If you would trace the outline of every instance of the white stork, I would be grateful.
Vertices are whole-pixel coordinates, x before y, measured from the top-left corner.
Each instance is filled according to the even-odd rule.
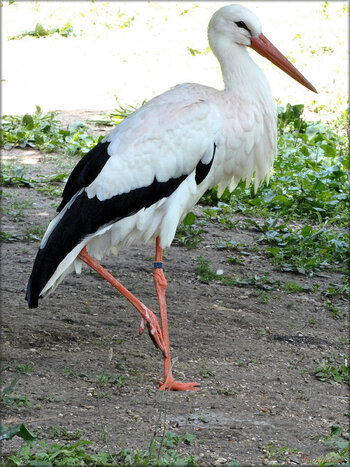
[[[159,389],[185,390],[198,389],[198,384],[177,382],[172,377],[165,294],[167,284],[162,267],[162,249],[170,246],[179,223],[208,189],[219,184],[219,196],[227,185],[232,190],[242,178],[249,184],[254,176],[255,189],[269,175],[276,147],[276,111],[269,85],[263,73],[248,54],[248,46],[255,50],[312,91],[318,92],[299,72],[264,36],[258,18],[248,9],[239,5],[228,5],[217,10],[209,22],[208,35],[210,47],[220,63],[225,87],[223,91],[197,84],[181,84],[152,99],[115,127],[113,131],[80,160],[72,172],[64,189],[62,201],[42,240],[28,284],[26,299],[31,308],[38,307],[38,299],[51,293],[68,273],[75,269],[80,273],[83,261],[104,277],[133,304],[142,316],[140,331],[146,326],[155,345],[164,353],[164,378]],[[154,280],[159,302],[161,326],[153,312],[127,290],[96,261],[111,252],[116,253],[120,248],[156,241],[156,254],[154,266]]]

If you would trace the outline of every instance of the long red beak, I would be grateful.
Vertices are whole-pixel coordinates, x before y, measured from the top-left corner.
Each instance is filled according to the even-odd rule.
[[[261,33],[259,36],[251,38],[251,48],[269,60],[286,73],[300,83],[312,91],[316,93],[318,92],[313,85],[293,66],[273,44]]]

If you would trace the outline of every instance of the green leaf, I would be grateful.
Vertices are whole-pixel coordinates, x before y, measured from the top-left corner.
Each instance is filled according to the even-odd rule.
[[[34,128],[34,122],[33,117],[29,114],[25,114],[22,119],[22,123],[26,126],[27,129],[31,129],[30,130]]]
[[[195,442],[196,440],[196,435],[191,434],[189,433],[185,433],[185,435],[183,437],[183,442],[186,444],[191,444]]]
[[[15,376],[9,385],[4,388],[1,392],[1,397],[5,396],[6,395],[11,394],[14,390],[20,377],[18,374],[17,376]]]
[[[183,222],[184,225],[193,225],[196,221],[196,216],[193,212],[189,212],[184,219]]]
[[[311,226],[307,225],[306,225],[301,229],[300,233],[304,238],[310,236],[310,234],[311,234],[313,230]]]
[[[0,425],[0,440],[9,440],[13,438],[14,436],[18,436],[28,443],[35,441],[37,439],[36,436],[31,433],[26,427],[23,423],[22,424],[11,427],[7,427],[3,425]]]
[[[47,30],[45,28],[41,23],[37,23],[35,27],[35,34],[38,36],[44,36],[48,34]]]

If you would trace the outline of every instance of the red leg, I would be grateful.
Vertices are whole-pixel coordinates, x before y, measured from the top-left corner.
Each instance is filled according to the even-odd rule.
[[[164,356],[166,355],[166,348],[160,328],[156,317],[153,312],[149,309],[118,281],[105,269],[87,253],[86,249],[84,246],[78,257],[87,264],[109,282],[114,287],[138,310],[142,317],[142,322],[146,323],[150,336],[156,347],[162,351]]]
[[[161,390],[177,390],[181,391],[192,390],[199,390],[198,383],[194,382],[182,383],[174,380],[171,367],[170,347],[168,329],[167,312],[165,292],[167,287],[167,283],[162,266],[162,249],[159,245],[159,237],[156,238],[156,253],[154,275],[154,281],[159,303],[162,333],[165,351],[164,356],[164,379],[159,388]]]

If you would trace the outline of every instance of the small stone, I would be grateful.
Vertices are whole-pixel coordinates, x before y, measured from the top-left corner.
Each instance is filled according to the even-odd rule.
[[[221,457],[217,459],[214,463],[214,465],[222,465],[227,464],[227,459]]]

